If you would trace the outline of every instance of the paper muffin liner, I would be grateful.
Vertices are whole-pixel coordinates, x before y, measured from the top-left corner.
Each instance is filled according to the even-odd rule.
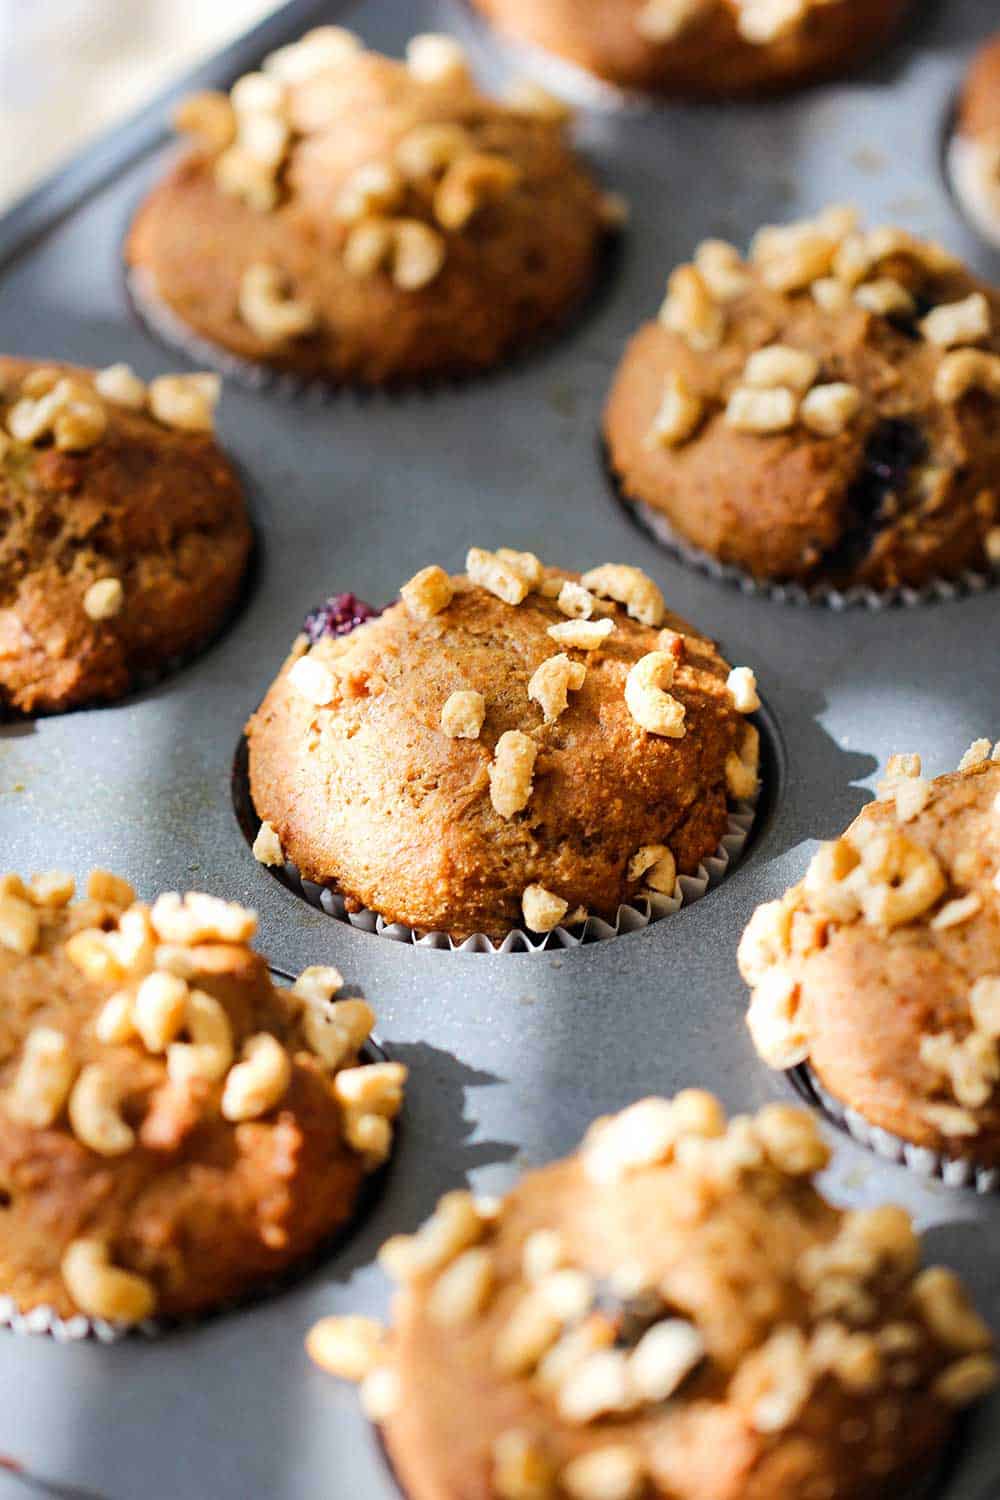
[[[633,510],[643,527],[688,566],[739,590],[746,596],[767,598],[779,603],[802,607],[824,607],[837,612],[857,607],[877,611],[895,607],[907,607],[949,601],[983,592],[997,581],[998,569],[986,574],[967,569],[954,579],[935,579],[918,588],[907,586],[881,592],[858,584],[843,590],[822,582],[809,586],[793,582],[771,583],[758,580],[734,565],[724,563],[682,537],[671,525],[664,515],[644,502],[623,501]]]
[[[381,1194],[395,1154],[395,1146],[386,1162],[363,1178],[351,1216],[309,1255],[289,1266],[268,1281],[239,1296],[212,1306],[201,1313],[173,1319],[148,1319],[134,1325],[89,1317],[81,1312],[65,1318],[50,1306],[42,1304],[24,1313],[10,1295],[0,1295],[0,1327],[18,1335],[41,1335],[50,1337],[58,1343],[74,1343],[89,1339],[105,1344],[114,1344],[127,1337],[140,1337],[152,1340],[182,1329],[189,1329],[214,1318],[249,1309],[283,1292],[321,1267],[345,1244],[365,1220]],[[366,1063],[386,1062],[392,1057],[373,1033],[359,1054]],[[291,984],[296,976],[272,965],[271,974],[283,984]],[[397,1136],[401,1124],[397,1119],[394,1129]]]
[[[562,319],[526,338],[494,364],[462,373],[429,374],[422,378],[396,377],[374,384],[319,374],[309,376],[237,355],[192,329],[159,295],[150,272],[123,264],[123,278],[127,301],[139,322],[163,345],[191,361],[253,391],[312,405],[326,406],[345,396],[361,401],[425,397],[503,375],[551,349],[574,332],[600,309],[609,293],[620,263],[624,229],[609,227],[603,231],[592,282]]]
[[[830,1121],[880,1158],[905,1167],[921,1178],[939,1180],[948,1187],[974,1189],[978,1194],[987,1195],[1000,1191],[1000,1167],[977,1163],[974,1158],[955,1158],[921,1147],[869,1122],[863,1115],[845,1105],[825,1088],[806,1062],[789,1071],[789,1078],[796,1091],[807,1103],[819,1108]]]
[[[417,929],[401,923],[390,923],[380,914],[365,907],[349,913],[343,897],[332,889],[303,878],[293,861],[271,869],[278,879],[315,908],[354,927],[394,941],[442,951],[502,954],[538,952],[570,948],[638,931],[694,903],[722,881],[742,855],[754,823],[760,786],[753,798],[728,804],[727,828],[714,853],[706,858],[692,875],[679,875],[671,896],[651,893],[619,907],[613,922],[593,915],[572,927],[562,925],[545,934],[533,934],[522,928],[515,928],[498,943],[479,932],[457,944],[446,932]],[[240,818],[250,843],[261,822],[255,812],[249,830]]]

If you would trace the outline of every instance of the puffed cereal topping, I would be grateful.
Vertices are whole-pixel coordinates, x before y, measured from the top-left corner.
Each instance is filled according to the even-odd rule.
[[[562,652],[543,661],[532,675],[528,685],[528,697],[540,705],[546,723],[553,722],[567,709],[569,691],[577,691],[582,687],[586,677],[587,669],[585,664],[571,659]]]
[[[536,932],[549,932],[559,925],[568,910],[569,903],[540,885],[532,884],[525,888],[522,897],[522,910],[525,922],[529,929]]]
[[[499,815],[508,819],[524,809],[531,796],[537,747],[530,737],[518,730],[509,730],[502,734],[496,745],[493,762],[489,768],[490,795],[492,806]]]
[[[627,675],[625,687],[625,701],[632,718],[647,732],[669,738],[682,738],[685,733],[684,721],[686,710],[681,702],[666,691],[673,681],[676,665],[674,657],[664,652],[650,652],[634,664]]]
[[[630,617],[645,625],[656,627],[660,625],[666,612],[666,605],[661,591],[651,578],[640,569],[626,564],[604,564],[587,571],[581,580],[584,587],[600,597],[611,599],[625,606]]]
[[[466,571],[470,581],[475,585],[481,587],[510,605],[520,605],[530,590],[530,584],[523,572],[497,554],[481,548],[474,547],[469,549],[466,559]]]
[[[450,694],[441,711],[441,728],[449,738],[464,739],[478,739],[485,717],[486,708],[484,696],[475,690],[460,690]]]
[[[451,603],[454,596],[454,587],[448,574],[439,565],[430,565],[417,572],[400,590],[402,600],[409,614],[415,619],[426,620],[439,613]]]

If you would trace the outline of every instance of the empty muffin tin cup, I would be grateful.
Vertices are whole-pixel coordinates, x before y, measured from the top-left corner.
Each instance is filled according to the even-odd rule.
[[[803,1063],[789,1072],[790,1082],[801,1098],[824,1114],[831,1122],[881,1159],[903,1166],[921,1178],[940,1180],[947,1188],[972,1189],[981,1196],[1000,1192],[1000,1167],[977,1163],[974,1159],[949,1157],[913,1143],[869,1122],[864,1116],[843,1104],[825,1088],[807,1064]]]

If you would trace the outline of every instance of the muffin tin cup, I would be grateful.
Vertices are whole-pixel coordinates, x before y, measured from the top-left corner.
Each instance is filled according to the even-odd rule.
[[[303,878],[292,861],[285,861],[279,878],[307,902],[328,915],[357,928],[397,942],[443,951],[501,954],[537,952],[571,948],[641,930],[695,902],[722,881],[743,854],[754,823],[760,790],[752,799],[729,804],[727,829],[713,854],[705,858],[694,875],[679,875],[671,896],[651,894],[634,903],[620,905],[613,923],[593,915],[575,927],[558,926],[547,934],[533,934],[523,928],[513,929],[499,944],[480,932],[457,944],[446,932],[420,930],[401,923],[388,923],[383,916],[365,907],[349,913],[343,897],[332,889]]]
[[[909,607],[951,601],[983,592],[996,582],[997,574],[966,570],[955,579],[936,579],[918,588],[909,586],[880,591],[858,585],[843,590],[822,582],[810,587],[795,582],[769,583],[758,580],[734,565],[724,563],[679,535],[663,514],[644,502],[625,502],[613,474],[612,481],[620,497],[648,532],[686,565],[732,587],[749,597],[763,597],[778,603],[800,607],[821,607],[836,611],[859,608],[874,611],[895,607]]]
[[[820,1110],[831,1122],[881,1159],[903,1166],[922,1179],[938,1179],[948,1188],[972,1189],[981,1196],[1000,1193],[1000,1167],[977,1163],[974,1159],[949,1157],[913,1143],[869,1122],[865,1117],[845,1105],[825,1088],[807,1064],[803,1063],[788,1073],[792,1086],[806,1102]]]
[[[519,344],[494,365],[457,374],[429,375],[422,379],[403,378],[372,384],[320,375],[308,376],[240,356],[191,329],[160,297],[149,273],[123,264],[122,271],[126,298],[136,319],[163,345],[201,367],[212,370],[246,389],[312,405],[327,405],[346,395],[357,400],[423,398],[503,375],[522,366],[571,335],[602,306],[615,280],[626,230],[608,226],[600,241],[593,281],[563,319]]]
[[[65,1318],[51,1306],[43,1304],[23,1312],[12,1297],[0,1294],[0,1327],[18,1335],[48,1336],[58,1343],[74,1343],[89,1339],[104,1344],[114,1344],[131,1335],[153,1340],[177,1330],[192,1328],[210,1319],[245,1310],[278,1295],[325,1264],[362,1224],[377,1201],[390,1170],[395,1152],[395,1147],[385,1164],[363,1178],[351,1216],[310,1254],[244,1295],[218,1304],[199,1313],[176,1319],[148,1319],[134,1325],[89,1317],[81,1312]],[[372,1035],[359,1053],[364,1063],[389,1062],[391,1056],[381,1042]],[[295,976],[272,965],[271,974],[284,985],[293,984]],[[397,1121],[395,1127],[397,1138],[401,1123]]]

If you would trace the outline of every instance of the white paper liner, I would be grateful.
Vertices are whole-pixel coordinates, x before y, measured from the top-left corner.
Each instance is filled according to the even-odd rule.
[[[27,1313],[21,1313],[11,1297],[2,1296],[0,1300],[0,1327],[5,1327],[17,1334],[48,1335],[60,1343],[70,1343],[92,1338],[104,1344],[114,1343],[134,1331],[149,1337],[156,1337],[162,1330],[162,1325],[152,1321],[130,1325],[89,1318],[82,1314],[63,1319],[52,1307],[40,1306]]]
[[[685,564],[731,586],[752,597],[765,597],[780,603],[798,606],[818,606],[840,611],[852,608],[864,608],[874,611],[895,607],[950,601],[982,592],[996,582],[997,571],[987,574],[967,570],[954,579],[937,579],[919,588],[902,587],[882,592],[858,585],[842,591],[824,582],[809,587],[796,583],[767,583],[757,580],[736,566],[724,563],[679,535],[662,513],[645,503],[628,500],[627,504],[656,539],[677,555]]]
[[[297,867],[289,860],[281,868],[285,883],[314,907],[361,930],[402,943],[445,951],[506,954],[570,948],[638,931],[692,904],[721,882],[742,854],[754,822],[759,790],[752,799],[729,803],[727,829],[713,854],[707,857],[694,875],[680,875],[670,896],[649,893],[634,903],[619,906],[614,923],[593,915],[574,928],[560,926],[545,934],[532,934],[521,928],[514,929],[498,944],[480,932],[457,944],[446,932],[415,929],[400,923],[389,923],[379,914],[367,908],[348,913],[343,897],[331,889],[302,878]]]
[[[385,1172],[392,1159],[391,1153],[388,1162],[363,1177],[352,1214],[328,1239],[300,1262],[290,1265],[270,1281],[248,1290],[245,1295],[212,1306],[202,1313],[174,1319],[148,1319],[136,1324],[91,1318],[81,1312],[65,1318],[50,1306],[41,1305],[23,1313],[12,1297],[0,1294],[0,1327],[19,1335],[45,1335],[60,1343],[74,1343],[91,1339],[103,1344],[113,1344],[128,1336],[139,1336],[152,1340],[180,1329],[194,1327],[207,1319],[246,1309],[279,1294],[295,1281],[307,1275],[336,1251],[341,1239],[351,1234],[365,1216],[380,1187]],[[390,1056],[373,1033],[359,1055],[368,1062],[388,1061]],[[272,968],[272,974],[285,985],[295,978],[281,969]]]
[[[971,1188],[983,1195],[1000,1192],[1000,1167],[980,1165],[970,1159],[949,1157],[913,1143],[869,1122],[864,1116],[846,1106],[827,1090],[807,1064],[802,1064],[790,1073],[796,1091],[817,1103],[832,1122],[880,1158],[905,1167],[924,1179],[938,1179],[951,1188]]]

